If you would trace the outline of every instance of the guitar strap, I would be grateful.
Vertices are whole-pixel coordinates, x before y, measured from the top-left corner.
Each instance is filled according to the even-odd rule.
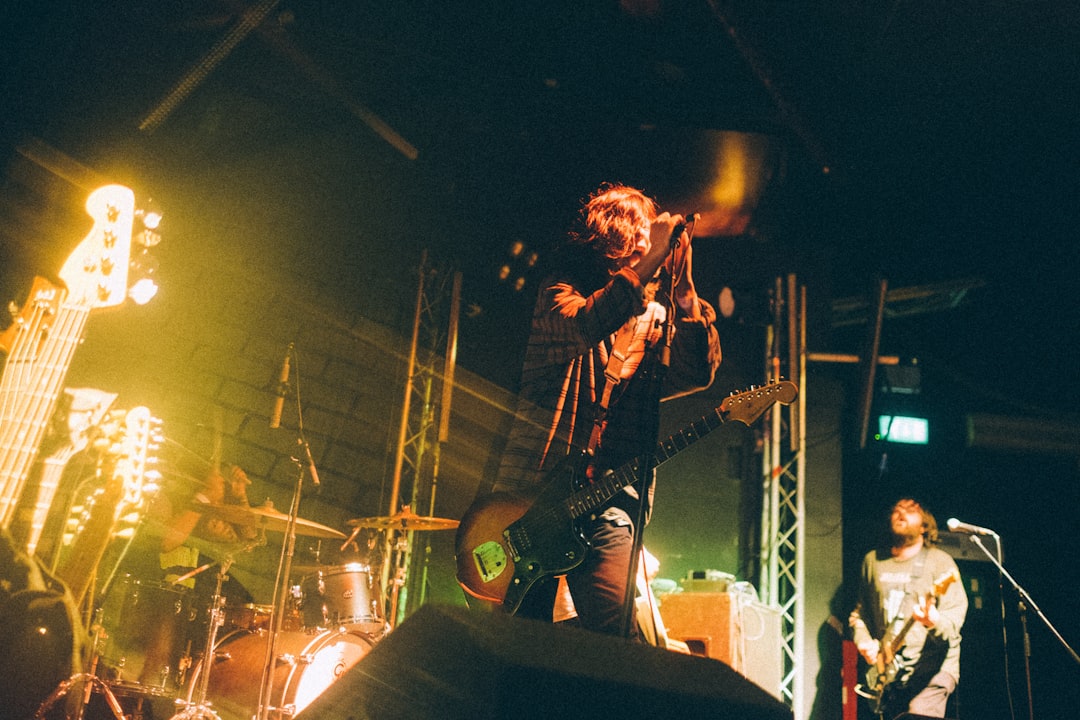
[[[605,382],[603,390],[597,403],[592,430],[586,450],[587,454],[593,455],[599,446],[605,424],[611,396],[614,389],[620,382],[622,369],[629,356],[633,340],[636,318],[623,325],[616,333],[615,339],[605,367]]]
[[[916,585],[923,575],[925,570],[925,566],[928,550],[924,543],[915,561],[912,575],[908,583],[908,592],[913,604],[917,601],[917,595],[913,592],[911,588]]]
[[[914,561],[913,571],[906,584],[904,601],[901,606],[896,608],[897,615],[890,619],[883,640],[892,643],[893,635],[912,613],[914,605],[919,597],[912,589],[924,574],[928,548],[924,545],[920,550]],[[905,603],[907,607],[907,613],[903,612]]]

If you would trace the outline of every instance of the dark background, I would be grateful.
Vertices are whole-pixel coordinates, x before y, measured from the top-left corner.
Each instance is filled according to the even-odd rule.
[[[1080,218],[1080,12],[1071,4],[1050,2],[725,2],[367,3],[330,0],[265,3],[266,19],[225,51],[222,42],[246,5],[234,0],[187,2],[15,2],[1,9],[3,191],[0,197],[0,296],[21,303],[33,275],[54,273],[86,230],[80,204],[99,180],[124,183],[165,209],[160,308],[100,324],[156,344],[106,372],[90,362],[72,370],[81,383],[117,383],[134,402],[171,398],[180,417],[184,395],[215,395],[166,371],[187,362],[172,334],[219,331],[218,361],[251,371],[252,404],[265,403],[283,346],[304,327],[294,316],[314,307],[353,331],[362,320],[408,339],[421,252],[464,273],[460,367],[512,392],[534,277],[507,253],[515,241],[543,257],[587,193],[603,179],[638,183],[673,211],[703,213],[696,239],[699,284],[710,299],[724,286],[738,289],[738,316],[720,322],[726,357],[716,392],[760,382],[769,293],[775,278],[795,274],[807,287],[810,352],[865,354],[874,288],[910,291],[887,302],[879,353],[919,362],[919,409],[931,413],[933,440],[925,449],[857,443],[861,375],[855,365],[816,365],[843,389],[844,558],[848,572],[875,538],[888,506],[900,495],[917,495],[936,513],[994,528],[1002,536],[1007,566],[1070,643],[1080,636],[1075,616],[1077,475],[1078,225]],[[352,476],[360,489],[324,498],[315,519],[381,515],[395,420],[391,402],[370,399],[352,407],[368,423]],[[1037,717],[1064,717],[1076,708],[1077,666],[1041,621],[1029,613]],[[967,421],[976,412],[1030,423],[988,446]],[[749,192],[732,205],[706,193],[716,175],[743,180]],[[252,451],[253,474],[285,487],[288,471]],[[264,341],[237,346],[227,329],[260,326]],[[519,293],[497,279],[504,262],[526,279]],[[1011,677],[1019,715],[1026,715],[1021,669]],[[111,352],[92,337],[85,352],[107,359]],[[233,435],[252,440],[241,413]],[[996,648],[988,629],[970,642]],[[402,387],[400,371],[390,370],[388,387]],[[1009,643],[1013,661],[1021,657],[1018,634]],[[1006,609],[1015,614],[1015,596],[1005,587]],[[314,422],[337,440],[345,431]],[[735,564],[732,548],[715,555]]]

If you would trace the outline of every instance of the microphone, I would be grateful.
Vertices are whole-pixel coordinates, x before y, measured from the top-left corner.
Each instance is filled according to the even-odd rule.
[[[682,222],[677,223],[673,228],[671,236],[672,247],[677,245],[682,234],[688,227],[696,223],[700,218],[700,214],[695,212],[685,216]]]
[[[302,440],[301,442],[303,446],[305,453],[309,471],[314,487],[320,487],[320,482],[315,463],[310,451],[310,447],[306,440]]]
[[[269,426],[272,430],[279,428],[282,414],[287,385],[290,373],[290,360],[294,345],[291,342],[288,347],[282,364],[277,391]]]
[[[949,518],[946,523],[949,531],[977,535],[991,536],[997,538],[997,533],[987,528],[961,522],[955,518]]]

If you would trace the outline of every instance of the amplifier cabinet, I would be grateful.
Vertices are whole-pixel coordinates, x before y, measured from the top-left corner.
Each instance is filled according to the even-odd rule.
[[[744,593],[724,592],[682,592],[662,595],[660,599],[660,615],[670,637],[686,643],[692,653],[720,660],[780,700],[783,669],[781,626],[781,610],[761,603]]]

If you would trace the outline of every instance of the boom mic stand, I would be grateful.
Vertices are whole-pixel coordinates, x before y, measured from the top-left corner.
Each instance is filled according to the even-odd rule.
[[[1008,573],[1000,559],[988,550],[977,533],[968,535],[972,543],[976,545],[998,569],[1002,577],[1006,578],[1020,596],[1019,609],[1024,638],[1024,659],[1028,698],[1029,719],[1034,720],[1030,662],[1030,639],[1028,634],[1026,616],[1026,609],[1031,608],[1061,644],[1073,660],[1080,665],[1080,656],[1073,650],[1023,587]],[[994,535],[1000,550],[1000,540]]]
[[[270,705],[273,692],[274,669],[277,661],[277,640],[281,630],[285,602],[289,594],[289,582],[296,538],[296,527],[305,471],[303,463],[297,461],[299,470],[290,507],[273,599],[267,643],[261,679],[257,720],[267,720],[271,710],[281,710]]]

